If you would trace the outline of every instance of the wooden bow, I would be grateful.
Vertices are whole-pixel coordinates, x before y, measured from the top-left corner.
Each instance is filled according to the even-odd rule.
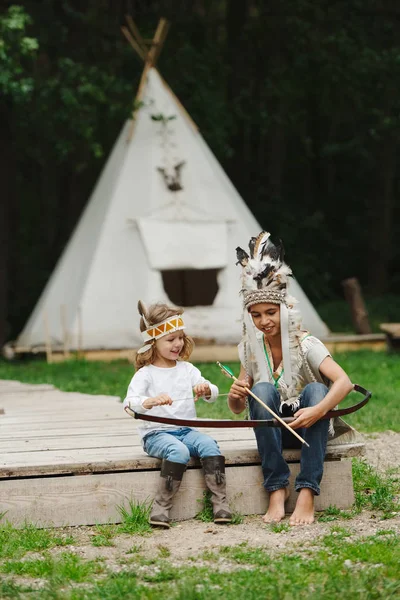
[[[259,420],[203,419],[178,419],[174,418],[157,416],[144,413],[138,413],[125,406],[125,412],[136,419],[171,425],[190,427],[225,428],[262,427],[282,427],[282,421],[289,425],[294,419],[293,417],[287,417],[278,419]],[[364,398],[359,402],[347,408],[333,410],[329,411],[323,416],[321,420],[335,418],[347,415],[357,411],[367,404],[372,394],[360,385],[354,384],[354,391],[364,394]]]

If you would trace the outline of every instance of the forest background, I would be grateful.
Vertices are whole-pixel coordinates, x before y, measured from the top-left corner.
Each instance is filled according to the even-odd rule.
[[[306,293],[317,307],[343,297],[341,280],[356,275],[369,299],[383,299],[386,320],[400,320],[399,175],[400,117],[400,4],[395,0],[31,0],[0,2],[0,344],[16,336],[23,326],[79,218],[124,120],[131,114],[135,94],[143,67],[120,32],[126,14],[132,15],[145,38],[151,38],[161,15],[171,20],[171,28],[159,62],[160,71],[194,119],[204,137],[260,224],[286,243],[287,259]]]

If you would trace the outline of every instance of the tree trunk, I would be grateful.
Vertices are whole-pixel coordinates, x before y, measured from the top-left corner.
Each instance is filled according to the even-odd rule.
[[[346,300],[350,307],[354,327],[357,334],[367,334],[371,333],[371,328],[369,323],[368,314],[362,295],[360,286],[358,280],[355,278],[350,278],[342,281],[342,283]]]

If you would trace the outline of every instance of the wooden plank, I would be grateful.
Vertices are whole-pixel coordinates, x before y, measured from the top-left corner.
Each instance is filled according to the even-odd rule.
[[[0,478],[17,477],[36,477],[54,475],[108,472],[159,469],[160,460],[148,456],[138,447],[128,447],[126,448],[111,448],[106,451],[102,449],[21,453],[3,455],[0,461]],[[237,442],[221,442],[220,447],[222,452],[226,459],[226,464],[232,465],[253,464],[259,464],[260,460],[256,446],[252,446],[247,440]],[[342,458],[362,455],[366,451],[363,443],[332,446],[327,449],[326,461],[337,461]],[[287,462],[298,462],[300,458],[300,450],[284,450],[284,456]],[[198,461],[192,459],[189,464],[197,464]]]
[[[368,349],[372,351],[380,352],[385,349],[386,345],[385,341],[379,340],[364,341],[360,340],[361,341],[339,342],[323,342],[331,354],[350,351],[357,351],[361,349]],[[53,356],[53,363],[54,361],[54,354]]]
[[[41,422],[46,423],[50,420],[57,422],[64,422],[92,420],[104,420],[112,418],[114,419],[125,420],[127,416],[122,409],[122,407],[117,410],[113,409],[109,410],[106,409],[98,411],[93,407],[84,408],[80,411],[73,408],[69,411],[61,409],[59,410],[43,410],[33,411],[29,409],[21,409],[19,412],[11,411],[5,406],[5,415],[0,420],[0,425],[10,424],[11,425],[16,422],[24,423],[28,422],[41,424]]]
[[[118,473],[75,477],[40,478],[32,480],[11,480],[2,482],[0,488],[0,512],[6,511],[6,518],[15,526],[21,526],[26,522],[31,522],[39,526],[89,525],[99,523],[120,522],[119,505],[128,505],[129,498],[141,503],[154,497],[159,479],[158,471],[143,472]],[[227,495],[232,509],[243,514],[262,514],[267,510],[268,498],[262,484],[261,466],[237,466],[226,468],[227,488]],[[333,504],[341,509],[349,508],[354,500],[350,461],[326,462],[320,497],[316,497],[316,510],[322,510]],[[190,469],[185,473],[181,488],[174,500],[171,516],[177,520],[192,519],[200,509],[204,483],[203,475],[201,469]],[[292,475],[289,500],[287,506],[287,511],[292,511],[297,496],[293,490],[293,481],[299,469],[299,464],[290,465]]]
[[[105,448],[123,446],[142,446],[139,437],[134,431],[119,432],[114,435],[107,433],[103,430],[102,434],[93,435],[66,435],[58,436],[33,438],[29,435],[22,439],[17,440],[13,439],[4,440],[0,439],[0,453],[7,452],[12,453],[51,450],[71,449],[94,448]],[[218,441],[233,441],[233,443],[245,440],[255,445],[254,436],[253,431],[247,432],[234,438],[227,431],[213,436]]]
[[[67,437],[75,437],[83,435],[99,436],[103,436],[105,431],[104,425],[100,424],[90,426],[83,424],[81,428],[61,427],[45,429],[40,428],[31,430],[27,427],[23,429],[19,428],[15,425],[6,429],[1,436],[1,441],[14,441],[27,439],[42,438]],[[115,422],[107,427],[107,432],[111,435],[125,434],[130,433],[136,436],[136,430],[128,423]]]
[[[145,459],[146,455],[136,440],[129,444],[104,448],[95,446],[91,448],[74,448],[54,450],[32,450],[28,452],[3,452],[0,461],[0,469],[24,465],[31,466],[48,466],[52,469],[58,465],[75,464],[79,467],[89,464],[92,468],[99,460],[103,464],[106,457],[109,464],[112,460],[128,459],[139,453]],[[249,456],[258,451],[254,440],[221,440],[219,444],[221,451],[225,456],[232,455],[237,455],[237,462],[242,463],[248,460]],[[357,444],[335,445],[327,448],[327,459],[334,460],[342,457],[359,455],[364,448],[363,442]],[[299,460],[300,454],[300,449],[286,449],[283,454],[289,460]],[[246,453],[246,458],[241,459],[241,453]]]
[[[400,323],[382,323],[381,322],[380,327],[381,330],[395,338],[400,338]]]
[[[59,417],[53,413],[53,417],[51,421],[45,420],[39,415],[35,416],[33,413],[30,417],[29,415],[9,417],[5,416],[0,418],[0,426],[8,427],[9,425],[30,424],[31,428],[37,426],[45,428],[48,426],[53,426],[58,423],[62,426],[64,424],[69,424],[70,427],[79,427],[79,424],[85,426],[85,420],[76,415],[69,416],[65,414],[65,418]],[[116,417],[114,416],[106,416],[100,417],[90,412],[90,418],[85,419],[93,423],[103,423],[106,429],[106,424],[111,421],[120,422],[129,418],[122,413],[121,416]]]

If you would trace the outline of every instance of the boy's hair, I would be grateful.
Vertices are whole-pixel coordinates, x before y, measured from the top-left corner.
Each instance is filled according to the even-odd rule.
[[[146,330],[149,326],[153,326],[175,315],[180,315],[185,311],[181,308],[172,308],[165,304],[161,303],[157,303],[149,307],[146,312],[146,319],[148,323],[147,327],[142,316],[140,319],[140,331],[142,332]],[[140,354],[137,353],[135,359],[135,367],[137,371],[142,367],[152,364],[156,358],[156,351],[155,342],[150,349]],[[180,360],[186,361],[190,356],[194,347],[194,343],[193,339],[182,331],[183,335],[184,344],[179,356]]]

